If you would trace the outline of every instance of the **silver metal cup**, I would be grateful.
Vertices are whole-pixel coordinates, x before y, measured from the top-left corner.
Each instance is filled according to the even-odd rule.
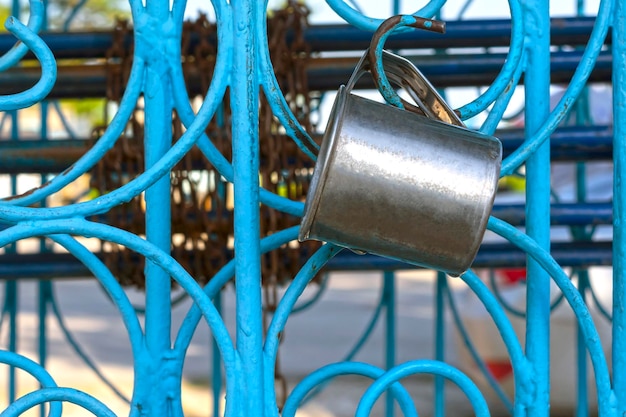
[[[484,234],[495,196],[502,157],[501,144],[498,139],[466,129],[455,114],[414,66],[403,58],[386,52],[383,56],[386,75],[395,82],[408,88],[425,116],[373,101],[351,94],[351,88],[367,67],[367,52],[363,57],[347,86],[339,88],[325,133],[307,198],[298,240],[314,239],[329,242],[356,250],[384,256],[457,275],[467,270],[475,257]]]

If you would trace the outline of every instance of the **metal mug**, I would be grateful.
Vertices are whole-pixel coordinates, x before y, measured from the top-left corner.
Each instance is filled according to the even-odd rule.
[[[363,98],[350,93],[356,81],[371,66],[365,53],[347,85],[340,87],[326,129],[307,198],[299,236],[300,241],[311,239],[329,242],[361,252],[367,252],[442,271],[457,277],[468,269],[475,257],[483,237],[496,193],[502,155],[501,142],[497,139],[465,128],[456,114],[410,61],[382,50],[385,75],[408,90],[419,106],[405,106],[409,111]]]

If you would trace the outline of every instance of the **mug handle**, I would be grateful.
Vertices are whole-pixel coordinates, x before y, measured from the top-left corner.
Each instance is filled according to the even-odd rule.
[[[386,62],[385,67],[386,76],[397,85],[406,89],[413,100],[420,106],[416,106],[398,97],[401,103],[400,108],[405,109],[423,116],[430,117],[434,116],[428,115],[426,111],[421,107],[421,101],[415,88],[417,87],[406,75],[409,69],[404,62],[396,61],[395,58],[404,59],[387,51],[383,51],[383,58]],[[366,73],[371,72],[371,67],[368,56],[368,49],[359,61],[346,86],[346,93],[350,93],[359,79]]]
[[[465,127],[458,115],[454,112],[420,71],[408,60],[383,49],[383,44],[393,29],[403,26],[416,27],[433,31],[442,32],[446,29],[444,22],[416,17],[409,15],[398,15],[385,20],[379,27],[372,38],[370,47],[365,53],[350,80],[353,85],[360,76],[367,70],[371,71],[376,87],[387,102],[400,108],[406,109],[449,124]],[[406,90],[419,107],[413,105],[400,98],[393,87],[389,84],[389,79]]]

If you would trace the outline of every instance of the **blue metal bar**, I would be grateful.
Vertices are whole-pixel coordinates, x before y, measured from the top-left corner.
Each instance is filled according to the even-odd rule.
[[[199,306],[193,306],[189,311],[180,328],[175,345],[175,351],[180,357],[184,357],[185,351],[189,347],[194,332],[202,316]],[[235,275],[235,261],[231,260],[211,279],[204,289],[204,293],[210,298],[214,298]],[[299,226],[295,226],[270,235],[262,239],[260,243],[262,254],[276,249],[282,245],[297,238],[298,230]],[[225,358],[224,363],[229,365],[229,358]],[[230,382],[227,375],[227,383]]]
[[[17,255],[5,254],[0,265],[0,279],[8,280],[41,278],[46,279],[59,278],[63,279],[84,278],[90,275],[86,267],[67,254],[55,254],[51,256],[44,254],[23,254]],[[573,242],[571,243],[554,243],[552,249],[552,255],[561,266],[581,267],[612,265],[612,242]],[[343,252],[328,262],[324,271],[387,270],[411,270],[419,267],[399,261],[373,255],[358,255],[351,252]],[[482,244],[472,267],[517,267],[525,265],[525,253],[510,244]]]
[[[290,288],[289,296],[262,351],[259,254],[294,238],[294,228],[261,240],[259,234],[259,201],[297,215],[302,211],[302,203],[280,198],[258,187],[258,86],[271,89],[271,64],[261,58],[266,49],[264,33],[265,2],[237,0],[214,2],[219,24],[220,50],[215,75],[203,108],[197,115],[190,109],[179,63],[176,41],[181,20],[185,1],[175,0],[170,13],[167,1],[149,0],[144,11],[141,0],[131,0],[137,36],[133,74],[122,115],[90,155],[33,194],[0,204],[0,242],[8,244],[38,234],[52,234],[51,238],[67,243],[73,238],[54,234],[67,233],[100,238],[125,245],[148,260],[149,303],[146,341],[135,323],[131,334],[137,377],[132,415],[176,415],[182,412],[176,389],[189,336],[203,313],[214,334],[214,350],[220,350],[226,368],[227,416],[275,416],[271,374],[277,337],[308,280],[338,249],[326,246],[311,258]],[[566,97],[544,126],[545,102],[548,80],[546,42],[547,0],[526,0],[523,7],[511,0],[515,36],[495,41],[511,47],[512,55],[488,94],[461,111],[466,118],[495,103],[488,129],[494,128],[507,99],[506,89],[514,85],[524,59],[518,44],[525,35],[530,56],[526,80],[529,99],[526,142],[504,145],[521,149],[504,165],[504,174],[515,171],[530,152],[528,214],[521,205],[495,208],[493,213],[516,225],[528,225],[529,236],[492,218],[489,227],[523,250],[513,250],[509,244],[484,245],[474,264],[488,266],[523,264],[527,253],[537,264],[529,277],[536,289],[529,294],[530,326],[526,359],[502,307],[470,271],[462,277],[481,298],[502,333],[514,366],[516,390],[515,415],[547,415],[547,375],[543,370],[547,353],[545,321],[545,292],[548,270],[553,276],[576,315],[580,327],[579,350],[590,352],[596,376],[601,416],[622,415],[626,410],[626,377],[619,374],[626,360],[618,357],[626,345],[626,335],[614,338],[614,359],[615,392],[611,393],[608,367],[581,289],[576,290],[556,261],[580,267],[616,262],[616,320],[615,335],[625,328],[623,268],[623,231],[618,231],[615,242],[576,242],[555,244],[549,253],[549,226],[557,224],[579,227],[613,222],[617,229],[624,226],[622,184],[616,185],[615,219],[608,204],[557,204],[550,208],[542,184],[547,184],[549,148],[567,150],[569,160],[589,160],[587,151],[553,137],[551,146],[546,143],[552,129],[563,117],[597,57],[607,14],[614,23],[614,38],[624,40],[624,4],[614,17],[604,0],[589,51],[581,62],[571,62],[563,67],[579,68]],[[235,261],[227,264],[202,291],[191,277],[169,256],[169,219],[162,205],[170,206],[165,184],[170,170],[196,143],[236,189]],[[140,90],[146,93],[147,141],[153,148],[146,172],[125,186],[91,202],[54,208],[35,205],[88,169],[89,163],[101,159],[125,126]],[[359,364],[341,364],[324,368],[300,388],[284,415],[290,417],[306,395],[298,395],[313,382],[348,372],[378,379],[364,396],[356,415],[365,416],[379,396],[389,388],[397,396],[402,411],[409,417],[417,416],[409,396],[395,381],[409,374],[425,372],[435,376],[436,385],[446,376],[462,386],[480,416],[489,413],[480,394],[467,378],[437,361],[418,361],[392,368],[387,372]],[[71,254],[3,255],[0,270],[16,279],[20,273],[57,277],[67,269],[75,273],[93,271],[111,292],[121,289],[96,255],[68,244]],[[81,219],[103,213],[148,189],[163,198],[147,198],[150,214],[148,239]],[[220,155],[203,132],[212,114],[211,108],[222,100],[226,87],[230,87],[234,134],[234,165]],[[12,404],[6,413],[16,413],[43,402],[59,399],[74,402],[101,416],[112,415],[109,409],[84,394],[41,383],[47,387]],[[188,291],[194,303],[171,352],[169,340],[170,323],[155,323],[170,312],[169,287],[170,275]],[[218,310],[217,291],[237,272],[237,351],[233,347]],[[382,269],[391,277],[395,269],[414,268],[390,259],[345,253],[328,262],[328,268]],[[624,124],[624,44],[615,45],[616,63],[605,59],[609,51],[600,53],[600,66],[621,65],[613,74],[616,87],[616,124]],[[624,173],[621,141],[624,127],[617,127],[614,149],[604,142],[592,152],[608,160],[611,151],[616,155],[615,181],[620,182]],[[172,106],[184,117],[187,132],[170,150],[169,141]],[[385,293],[388,339],[393,339],[393,296]],[[294,121],[287,107],[276,104],[281,94],[275,92],[273,110],[283,123]],[[137,319],[127,300],[118,306],[128,320]],[[348,20],[374,25],[375,21],[348,11]],[[444,1],[433,0],[421,11],[426,14],[438,9]],[[437,304],[438,321],[443,319],[443,304]],[[443,346],[443,333],[436,341],[436,351]],[[287,133],[299,139],[297,127]],[[562,61],[552,62],[552,75]],[[158,31],[165,39],[151,40]],[[579,404],[579,414],[585,406],[584,397]],[[579,378],[582,382],[585,369],[581,366]],[[447,294],[441,287],[437,296]],[[387,365],[394,363],[387,354]],[[6,363],[17,363],[12,356]]]
[[[77,15],[80,10],[84,7],[88,0],[79,0],[72,8],[69,15],[68,16],[65,20],[63,24],[63,31],[65,32],[69,31],[69,28],[72,22]]]
[[[62,172],[90,149],[90,142],[86,139],[75,140],[74,139],[49,141],[39,140],[17,141],[0,141],[0,173],[57,173]],[[563,127],[555,131],[550,137],[551,161],[600,160],[611,160],[613,156],[613,128],[609,126],[586,126],[584,127]],[[497,130],[494,135],[502,141],[504,156],[508,156],[524,142],[523,130],[517,129]],[[198,158],[198,169],[205,167],[204,163],[200,164],[200,155],[196,154]]]
[[[69,232],[79,235],[92,237],[113,242],[127,247],[132,250],[140,253],[151,260],[163,269],[186,291],[208,323],[215,335],[224,359],[224,364],[227,372],[231,372],[237,366],[233,344],[223,321],[208,297],[185,270],[167,254],[146,240],[128,232],[105,225],[76,218],[72,219],[35,222],[14,226],[10,229],[0,232],[0,247],[17,240],[38,236],[49,236],[54,240],[61,241],[57,235]],[[85,262],[93,273],[103,274],[102,269],[108,272],[110,279],[114,281],[110,273],[92,253],[88,252],[89,256]],[[84,247],[74,248],[67,243],[63,245],[77,257],[85,257]],[[135,313],[131,306],[132,315],[136,319]]]
[[[550,390],[550,277],[538,263],[529,257],[527,261],[527,309],[526,332],[526,355],[531,364],[535,377],[535,389],[527,409],[528,416],[541,417],[549,417]],[[541,126],[549,112],[550,83],[549,38],[549,0],[523,0],[524,6],[534,12],[525,14],[524,29],[527,41],[527,58],[525,88],[525,128],[527,137],[534,135]],[[550,249],[550,225],[549,221],[550,203],[550,147],[546,141],[527,161],[526,168],[527,178],[526,199],[527,203],[526,224],[528,236],[535,240],[541,248]]]
[[[510,414],[514,415],[514,405],[508,397],[500,383],[496,380],[477,351],[475,344],[473,343],[465,325],[462,320],[454,298],[451,292],[447,289],[446,293],[453,321],[462,338],[464,344],[469,351],[470,355],[480,371],[485,377],[489,385],[494,391],[504,406],[509,410]]]
[[[13,352],[11,352],[4,350],[0,350],[0,363],[7,364],[12,367],[16,367],[29,374],[40,383],[41,387],[55,387],[57,386],[54,380],[48,372],[40,365],[30,359]],[[53,402],[50,406],[50,417],[61,417],[62,407],[60,402]]]
[[[147,68],[146,83],[151,89],[150,93],[144,96],[146,110],[145,157],[147,167],[153,166],[169,148],[171,141],[171,111],[169,95],[169,82],[160,75],[158,68]],[[145,267],[146,280],[146,333],[147,343],[155,356],[170,347],[170,321],[169,312],[171,283],[168,275],[148,260]],[[147,240],[168,253],[170,249],[170,179],[168,174],[162,176],[157,182],[146,190],[145,198],[146,202],[146,234]]]
[[[497,128],[498,124],[504,120],[504,114],[522,78],[524,67],[523,65],[518,65],[512,73],[505,89],[501,95],[495,99],[494,104],[488,112],[488,116],[487,117],[480,127],[479,132],[489,135],[493,135]],[[526,59],[522,54],[521,61],[522,62]]]
[[[385,306],[385,370],[391,370],[396,364],[396,314],[395,279],[395,275],[394,271],[383,271],[383,298]],[[395,405],[394,398],[391,392],[387,392],[385,399],[385,417],[394,417],[394,409]]]
[[[47,287],[43,296],[46,308],[49,304],[54,317],[63,335],[70,346],[87,367],[92,370],[97,377],[119,398],[126,403],[130,403],[130,399],[128,398],[107,378],[83,349],[74,337],[68,328],[58,307],[58,304],[52,293],[52,283],[48,281],[40,281],[40,286]],[[43,346],[45,355],[46,344],[44,341]],[[45,362],[40,362],[45,368]],[[42,326],[44,330],[45,333],[45,326]],[[45,342],[45,334],[43,336]],[[40,341],[40,346],[42,345]]]
[[[385,300],[384,282],[383,282],[379,299],[368,323],[365,327],[360,336],[353,345],[346,355],[342,358],[341,362],[351,362],[361,350],[369,340],[375,329],[385,305]],[[321,383],[308,393],[306,398],[302,400],[301,405],[303,405],[314,398],[323,390],[327,387],[328,383]]]
[[[319,146],[316,142],[312,140],[309,134],[299,122],[292,112],[282,92],[274,73],[269,52],[269,48],[263,48],[259,56],[259,61],[258,65],[261,70],[259,75],[264,94],[267,98],[273,113],[274,113],[284,127],[288,136],[292,138],[305,155],[315,162]],[[258,39],[264,43],[267,43],[267,30],[259,30]]]
[[[48,351],[47,328],[46,322],[47,314],[47,308],[51,298],[52,284],[50,281],[42,281],[44,280],[38,282],[38,299],[37,303],[38,307],[38,328],[39,332],[38,337],[38,352],[39,362],[42,367],[46,367]],[[40,416],[44,417],[46,413],[45,406],[40,406]]]
[[[603,318],[609,322],[612,322],[612,315],[598,298],[596,292],[596,290],[592,287],[590,288],[590,292],[592,299],[592,304],[599,312]]]
[[[18,290],[17,283],[6,283],[5,290],[5,300],[3,308],[3,314],[5,310],[8,315],[9,335],[8,350],[11,352],[17,352],[17,321],[18,299]],[[16,370],[14,366],[10,365],[8,371],[8,375],[9,379],[8,394],[9,403],[14,401],[16,397]],[[9,112],[11,119],[11,142],[16,142],[19,138],[19,113],[15,109]],[[17,177],[13,174],[10,179],[11,187],[11,193],[14,194],[17,192]],[[6,254],[13,254],[17,252],[17,246],[11,243],[6,250]]]
[[[464,16],[468,9],[470,8],[474,1],[472,0],[465,0],[465,3],[463,4],[458,12],[457,17],[458,20],[463,19]]]
[[[324,273],[320,282],[317,282],[318,288],[315,294],[311,297],[302,303],[295,306],[294,307],[291,313],[292,315],[300,312],[305,311],[319,301],[326,291],[330,278],[330,274]]]
[[[611,225],[613,217],[611,203],[597,203],[556,203],[552,205],[550,213],[550,224],[554,226],[578,226]],[[525,224],[526,220],[525,207],[521,204],[498,204],[493,206],[493,215],[517,226],[521,226]],[[9,225],[0,222],[0,230],[4,230]],[[210,212],[206,214],[210,219],[214,219],[214,214]],[[189,216],[189,221],[193,222],[197,219],[193,216]],[[100,216],[94,216],[93,220],[101,220]],[[7,262],[11,262],[11,257],[7,257]],[[126,219],[120,216],[119,221]]]
[[[479,20],[462,20],[446,22],[446,34],[435,34],[422,31],[409,31],[393,34],[386,43],[390,49],[414,49],[418,44],[420,48],[485,47],[510,46],[511,30],[511,19],[481,19]],[[44,32],[39,35],[58,59],[96,58],[104,57],[113,44],[113,35],[108,32]],[[334,24],[330,25],[312,25],[305,29],[303,36],[312,51],[362,51],[369,46],[371,39],[371,31],[343,24]],[[595,19],[590,17],[551,18],[551,44],[556,45],[582,45],[588,41]],[[9,49],[15,42],[14,38],[7,34],[0,34],[0,53]],[[194,48],[201,39],[193,34],[190,43],[190,48]],[[130,33],[124,46],[129,47],[134,40]],[[210,37],[209,41],[212,45],[216,45],[216,39]],[[610,34],[606,39],[607,44],[612,43]],[[288,44],[293,41],[289,35],[286,40]],[[27,58],[33,59],[32,54],[28,54]]]
[[[511,80],[519,73],[520,65],[523,65],[524,47],[524,36],[523,25],[524,17],[522,5],[520,0],[510,0],[508,3],[512,21],[511,32],[511,39],[509,47],[509,53],[506,60],[497,76],[485,91],[477,98],[471,102],[461,107],[457,111],[463,120],[468,119],[487,109],[492,103],[501,99],[508,89],[513,88],[510,84]]]
[[[273,385],[275,364],[277,357],[280,335],[284,328],[290,313],[301,295],[315,275],[329,259],[336,255],[340,250],[336,245],[328,244],[323,246],[312,255],[298,273],[278,304],[266,333],[266,340],[263,349],[265,372],[265,379],[266,387]],[[265,413],[271,416],[276,408],[275,393],[273,389],[268,389],[265,393]],[[322,383],[315,388],[317,390],[309,394],[309,398],[324,388]],[[382,296],[381,301],[378,306],[382,306]],[[307,401],[304,398],[298,401]]]
[[[613,390],[616,400],[616,415],[623,415],[626,411],[626,373],[620,371],[626,367],[626,305],[626,192],[624,186],[624,178],[626,178],[626,24],[626,4],[622,1],[614,1],[612,32],[614,40],[612,50],[614,58],[613,71],[613,106],[614,128],[614,167],[613,206],[614,210],[613,233],[614,246],[613,251],[614,260],[613,273],[613,325],[612,329],[613,375]]]
[[[63,126],[65,131],[70,139],[74,140],[78,139],[74,131],[66,117],[58,101],[54,101],[52,104],[55,111],[60,121]]]
[[[445,273],[437,272],[435,291],[435,326],[434,330],[435,336],[435,360],[441,362],[445,362],[445,295],[449,292],[447,286],[447,278]],[[439,376],[435,376],[434,381],[434,395],[433,412],[434,416],[439,417],[445,416],[445,381],[443,377]]]
[[[18,287],[16,281],[6,282],[5,290],[7,295],[5,299],[8,305],[5,305],[8,311],[9,319],[9,335],[8,350],[13,353],[17,352],[18,330],[17,320],[18,308]],[[8,397],[9,403],[14,402],[17,397],[17,389],[16,368],[12,365],[10,365],[8,371],[9,383],[8,390]]]
[[[282,415],[284,417],[294,417],[297,410],[300,405],[310,392],[317,386],[325,383],[340,375],[360,375],[374,379],[378,379],[385,374],[384,370],[377,368],[370,364],[355,362],[339,362],[324,366],[313,372],[308,375],[296,385],[286,400]],[[391,390],[397,400],[404,417],[417,417],[417,412],[411,396],[401,384],[395,383],[390,386],[390,392]]]
[[[538,149],[565,118],[573,106],[578,95],[584,88],[590,74],[601,51],[605,39],[608,32],[608,28],[613,17],[611,12],[613,0],[601,0],[595,24],[591,36],[578,66],[565,93],[536,134],[502,162],[501,176],[513,174],[525,160]],[[547,59],[550,54],[546,53],[543,59]],[[541,34],[546,35],[545,29]],[[543,75],[548,77],[549,72]]]
[[[550,156],[552,161],[577,161],[611,160],[613,148],[612,140],[613,130],[612,126],[596,126],[589,126],[562,127],[556,130],[550,137]],[[523,143],[523,135],[521,131],[516,129],[512,130],[497,130],[494,135],[502,141],[504,158],[509,155]]]
[[[443,363],[431,360],[414,360],[397,366],[386,372],[375,381],[366,391],[358,405],[355,417],[368,417],[371,413],[372,407],[380,395],[393,384],[402,378],[410,375],[425,374],[440,376],[449,379],[456,384],[467,397],[474,410],[475,415],[480,416],[490,416],[489,409],[486,400],[478,388],[470,378],[457,369],[448,364]]]
[[[439,55],[405,55],[408,59],[418,66],[431,82],[439,87],[468,86],[486,86],[491,84],[500,71],[507,58],[506,54],[498,53]],[[58,70],[57,81],[48,94],[48,99],[79,98],[91,97],[100,98],[106,96],[106,67],[101,65],[83,67],[70,65],[66,66],[61,65]],[[309,90],[334,91],[348,79],[357,62],[355,58],[312,57],[309,62],[310,67],[306,71]],[[551,79],[554,84],[563,84],[568,82],[574,74],[583,52],[578,50],[553,52],[550,57],[553,67]],[[39,67],[26,67],[20,70],[12,69],[0,74],[0,94],[11,94],[27,88],[39,78]],[[594,67],[590,71],[588,81],[605,83],[610,81],[612,57],[609,51],[601,51]],[[203,94],[201,81],[198,74],[191,73],[187,77],[186,87],[192,95]],[[374,86],[370,78],[364,77],[357,84],[357,89],[370,89]],[[279,98],[280,91],[275,92],[264,86],[272,100]],[[302,130],[298,137],[306,138]],[[272,101],[274,108],[278,104]],[[515,84],[509,80],[507,84]]]
[[[46,320],[48,309],[48,305],[51,301],[52,293],[52,282],[42,280],[38,282],[38,326],[39,330],[38,339],[38,352],[40,364],[44,367],[46,366],[48,351],[47,328]],[[48,141],[49,105],[47,101],[40,102],[40,136],[42,141]],[[46,241],[41,237],[39,248],[40,253],[47,252]],[[42,26],[43,30],[47,28],[47,1],[44,5],[44,15],[46,15]],[[40,417],[45,417],[46,413],[46,406],[42,404],[39,408]],[[46,183],[46,173],[40,173],[40,184]],[[40,205],[43,207],[47,206],[47,200],[43,200]]]
[[[577,392],[576,417],[585,417],[589,416],[589,402],[587,384],[587,378],[588,374],[587,365],[587,351],[585,344],[584,335],[579,326],[577,326],[576,337],[576,354],[577,358],[576,362],[577,378]],[[577,272],[578,278],[578,289],[583,300],[585,300],[587,291],[589,290],[589,275],[588,270],[582,269]]]
[[[611,225],[613,218],[612,207],[610,203],[605,203],[594,202],[590,203],[556,203],[551,206],[550,217],[550,224],[554,226],[584,226]],[[526,221],[525,207],[521,204],[495,204],[492,211],[495,216],[517,226],[523,226]],[[0,222],[0,230],[4,230],[9,225]],[[196,221],[195,217],[189,215],[189,221]],[[207,216],[211,219],[215,216],[209,212]],[[101,220],[100,216],[94,216],[93,220]],[[6,262],[12,262],[10,255]],[[119,220],[125,220],[121,216]]]
[[[9,35],[9,43],[3,51],[7,51],[0,57],[0,72],[16,65],[21,58],[29,51],[29,45],[18,42],[16,44],[14,37]],[[42,0],[30,0],[29,2],[30,12],[27,27],[31,32],[38,33],[45,20],[44,3]],[[12,3],[11,13],[14,18],[19,18],[20,14],[20,5],[18,1],[14,0]]]
[[[128,87],[120,103],[118,111],[113,118],[104,134],[92,148],[79,160],[74,163],[72,167],[57,176],[44,186],[20,198],[16,198],[4,204],[30,204],[41,201],[53,193],[61,189],[82,175],[94,166],[98,161],[115,142],[123,132],[138,100],[144,80],[144,61],[139,57],[133,60],[133,65],[128,83]]]
[[[504,310],[497,300],[482,281],[470,270],[461,276],[461,278],[482,302],[497,328],[501,336],[509,355],[514,375],[515,391],[514,416],[522,415],[526,408],[529,395],[532,395],[533,389],[533,375],[531,365],[524,355],[519,341],[510,321],[506,316]]]
[[[585,347],[584,333],[579,326],[576,326],[577,386],[577,392],[576,417],[589,417],[589,399],[587,385],[588,370],[587,367],[587,351]],[[589,105],[589,90],[584,88],[576,104],[576,124],[581,125],[592,123]],[[585,163],[579,161],[576,165],[576,201],[583,203],[587,200],[587,192],[586,169]],[[578,278],[578,289],[582,298],[586,303],[587,299],[586,294],[591,289],[589,279],[589,271],[585,269],[574,270]],[[581,227],[571,227],[571,233],[575,240],[591,240],[593,231],[587,233],[586,226]],[[583,13],[582,8],[583,10],[584,0],[578,0],[577,11],[579,15]]]
[[[326,0],[336,13],[349,23],[354,26],[364,30],[374,31],[382,23],[383,19],[372,18],[364,15],[357,11],[341,0]],[[441,8],[445,4],[445,0],[432,0],[420,9],[416,11],[413,15],[429,18],[435,15]]]
[[[9,405],[3,412],[7,415],[16,416],[24,413],[31,408],[48,402],[63,401],[73,403],[89,411],[99,417],[116,417],[115,413],[103,403],[87,393],[70,388],[53,387],[55,388],[45,388],[32,392],[28,393]],[[61,414],[59,409],[58,415]]]
[[[526,312],[522,310],[511,305],[510,302],[503,297],[501,289],[498,286],[495,275],[495,271],[492,267],[489,271],[489,283],[494,294],[502,306],[506,311],[514,316],[521,318],[526,318]],[[550,307],[550,311],[554,311],[563,301],[565,299],[563,294],[560,294],[551,302]]]
[[[53,87],[56,78],[57,70],[56,62],[52,53],[46,44],[32,31],[18,20],[10,16],[5,23],[5,28],[13,34],[34,52],[41,65],[41,77],[37,83],[28,90],[13,94],[0,96],[0,110],[5,111],[10,110],[14,110],[33,105],[43,100]]]
[[[556,203],[551,205],[550,213],[548,217],[551,225],[565,225],[574,226],[597,225],[607,225],[611,224],[613,217],[612,208],[610,203],[582,203]],[[496,204],[493,208],[492,212],[494,216],[502,219],[514,225],[521,226],[526,224],[526,215],[523,204],[513,204],[509,205],[501,204]]]
[[[120,313],[125,328],[128,334],[133,356],[133,358],[137,358],[143,350],[143,334],[139,320],[126,294],[111,272],[94,254],[89,251],[75,239],[66,235],[57,235],[50,238],[55,242],[59,244],[69,251],[77,259],[88,267],[88,271],[96,277],[111,300]]]
[[[260,404],[264,404],[264,390],[271,388],[264,385],[263,354],[262,299],[261,288],[259,209],[259,160],[258,127],[259,88],[258,77],[259,71],[256,60],[258,47],[256,31],[265,15],[262,2],[255,3],[249,0],[232,1],[234,24],[233,42],[234,46],[233,74],[231,90],[232,126],[234,185],[234,239],[236,282],[236,341],[237,351],[241,359],[241,373],[239,377],[241,396],[238,400],[239,412],[243,415],[263,416],[266,411]]]
[[[213,408],[213,416],[221,416],[220,408],[222,384],[222,367],[221,362],[222,358],[217,343],[213,337],[211,340],[211,356],[212,360],[211,365],[211,373]],[[222,293],[220,290],[213,298],[213,302],[217,311],[221,314],[222,312]]]
[[[491,216],[488,222],[488,229],[503,237],[522,249],[543,267],[563,293],[573,312],[584,335],[585,344],[590,354],[595,374],[596,387],[598,396],[598,409],[600,415],[609,415],[614,405],[611,389],[611,380],[609,374],[609,369],[599,336],[591,315],[580,294],[569,278],[548,251],[543,248],[535,241],[517,229]],[[533,385],[529,383],[518,385],[516,380],[516,398],[520,398],[525,403],[519,405],[525,407],[528,401],[533,401],[534,395]],[[515,369],[517,359],[510,354],[512,362]],[[518,396],[518,391],[523,388],[524,392]]]
[[[137,54],[146,57],[144,96],[145,110],[145,165],[147,170],[159,162],[171,147],[172,135],[171,124],[173,105],[170,76],[164,70],[168,65],[165,52],[172,47],[173,27],[168,25],[169,15],[169,6],[167,2],[156,0],[147,0],[143,14],[144,18],[152,20],[163,31],[163,35],[149,40],[143,37],[137,38],[136,46]],[[146,393],[145,398],[133,398],[133,405],[138,404],[148,410],[150,414],[171,415],[172,396],[162,394],[170,389],[167,384],[171,383],[171,375],[165,370],[167,354],[171,347],[171,310],[170,306],[171,288],[171,280],[169,274],[149,259],[146,259],[145,267],[146,289],[145,337],[149,363],[137,377],[150,380],[153,392]],[[146,214],[146,240],[169,254],[171,243],[170,175],[167,169],[158,176],[158,180],[145,190]],[[160,370],[159,374],[148,375],[150,368]],[[142,16],[135,16],[136,20]]]

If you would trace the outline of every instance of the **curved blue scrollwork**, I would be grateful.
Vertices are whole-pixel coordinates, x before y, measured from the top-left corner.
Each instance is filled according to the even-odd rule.
[[[25,395],[9,405],[0,415],[5,417],[21,415],[33,407],[47,403],[55,404],[60,401],[69,402],[78,405],[98,417],[117,417],[113,411],[103,403],[94,397],[86,393],[71,388],[57,387],[43,388]]]
[[[23,356],[13,352],[4,351],[0,350],[0,363],[17,367],[33,376],[40,384],[45,389],[54,388],[58,386],[51,375],[39,364]],[[50,406],[49,417],[57,417],[61,415],[62,409],[62,404],[59,402],[52,402]],[[7,408],[1,415],[12,415]],[[27,410],[30,406],[26,408]],[[18,415],[19,413],[14,414]]]
[[[601,51],[611,23],[613,4],[612,0],[601,0],[595,24],[585,51],[565,93],[559,101],[535,136],[506,158],[502,163],[501,176],[511,175],[525,161],[546,141],[569,112],[585,85]]]
[[[571,307],[577,319],[593,364],[599,401],[598,405],[600,414],[609,413],[611,405],[611,381],[606,359],[594,322],[585,303],[577,289],[572,283],[569,278],[552,257],[531,238],[509,225],[493,217],[489,219],[488,228],[510,241],[522,249],[537,261],[552,277]]]
[[[325,0],[332,7],[334,11],[346,21],[352,25],[364,30],[374,31],[382,23],[384,19],[378,19],[365,16],[364,14],[354,9],[343,0]],[[428,18],[435,16],[445,4],[447,0],[433,0],[428,2],[425,6],[418,10],[412,15]]]
[[[285,403],[282,416],[290,417],[294,416],[299,406],[305,398],[315,387],[340,375],[357,375],[367,377],[373,379],[378,379],[384,375],[385,371],[372,365],[358,362],[341,362],[334,364],[330,364],[323,367],[306,376],[292,391]],[[408,417],[416,417],[417,415],[412,399],[404,387],[399,382],[391,385],[390,389],[397,400],[404,415]]]
[[[429,374],[443,377],[448,379],[457,385],[467,397],[474,409],[475,415],[480,416],[489,416],[490,412],[486,401],[481,392],[471,379],[462,373],[457,369],[448,364],[430,360],[415,360],[397,366],[387,371],[374,382],[367,390],[364,394],[358,406],[355,417],[366,417],[370,415],[372,407],[383,392],[393,384],[405,377],[417,374]]]
[[[0,71],[4,71],[14,66],[25,56],[29,49],[30,45],[23,43],[17,43],[16,45],[0,57]],[[26,27],[33,33],[39,33],[45,18],[44,11],[44,4],[42,0],[29,0],[30,14]]]
[[[57,69],[55,59],[47,45],[28,27],[23,24],[13,17],[9,17],[5,23],[5,28],[17,37],[27,47],[31,49],[40,62],[42,74],[40,80],[32,87],[28,90],[22,92],[0,97],[0,111],[4,111],[15,110],[27,107],[39,102],[45,98],[52,88],[56,79]]]

